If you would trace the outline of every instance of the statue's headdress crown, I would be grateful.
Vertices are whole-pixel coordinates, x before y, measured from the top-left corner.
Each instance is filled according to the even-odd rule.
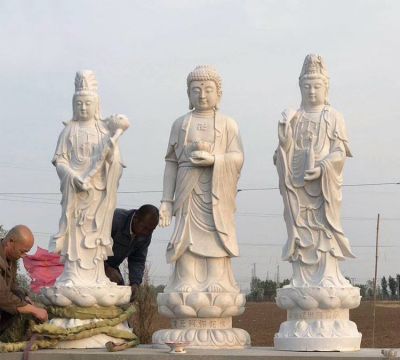
[[[215,82],[217,88],[217,92],[220,97],[222,94],[222,79],[221,77],[215,68],[209,65],[199,65],[192,71],[188,74],[187,79],[187,86],[189,89],[191,81],[205,81],[210,80]]]
[[[299,80],[301,80],[306,77],[320,77],[324,79],[325,81],[329,81],[329,77],[326,65],[323,59],[320,55],[312,54],[308,54],[305,59],[303,65],[300,76],[299,75]]]
[[[98,91],[98,85],[94,72],[91,70],[81,70],[76,73],[75,82],[75,95],[90,95],[97,96],[98,94],[97,89]]]

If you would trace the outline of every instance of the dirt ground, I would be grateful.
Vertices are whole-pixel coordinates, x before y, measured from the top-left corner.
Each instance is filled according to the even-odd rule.
[[[244,314],[233,319],[233,326],[247,330],[250,334],[253,346],[273,346],[273,336],[278,331],[280,323],[286,320],[286,312],[278,308],[274,303],[268,302],[262,302],[260,303],[247,303]],[[376,311],[375,348],[400,348],[400,302],[381,302],[377,304]],[[362,347],[372,347],[372,337],[373,309],[372,302],[362,302],[359,308],[350,311],[350,317],[357,325],[358,329],[362,334]],[[169,328],[169,322],[167,318],[156,317],[155,329],[165,328]]]

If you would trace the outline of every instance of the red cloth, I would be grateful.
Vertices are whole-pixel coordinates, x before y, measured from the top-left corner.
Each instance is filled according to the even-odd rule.
[[[23,258],[24,265],[30,276],[32,280],[31,285],[32,292],[39,293],[41,288],[48,286],[53,286],[57,278],[63,272],[64,266],[60,261],[60,256],[57,254],[48,252],[48,251],[39,247],[34,255],[28,255]]]

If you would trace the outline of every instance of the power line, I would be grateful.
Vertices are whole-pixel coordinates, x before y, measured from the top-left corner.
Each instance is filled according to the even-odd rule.
[[[61,195],[61,193],[59,192],[0,192],[0,195],[11,195],[15,196],[22,195]],[[146,193],[162,193],[162,190],[140,190],[138,191],[117,191],[118,194],[127,194]]]
[[[238,192],[249,191],[266,191],[275,190],[279,190],[279,187],[266,187],[264,188],[240,188],[236,191]]]
[[[54,202],[38,201],[27,200],[19,199],[18,199],[0,198],[0,201],[18,202],[27,203],[44,204],[48,204],[55,205],[59,204],[58,202]]]
[[[281,247],[285,244],[283,243],[248,243],[240,242],[239,240],[239,243],[240,247],[245,247],[249,246],[254,247]],[[171,240],[160,238],[154,237],[152,240],[152,244],[166,244]],[[375,245],[356,245],[352,244],[351,247],[356,248],[375,248]],[[53,235],[53,233],[40,231],[34,231],[33,233],[36,235]],[[400,245],[380,245],[380,247],[385,248],[393,248],[400,247]]]
[[[400,185],[400,182],[378,182],[376,183],[362,183],[348,184],[344,184],[343,187],[358,187],[377,186]],[[60,195],[60,192],[0,192],[0,195]],[[262,191],[279,190],[279,187],[262,187],[258,188],[240,188],[237,190],[238,192],[253,191]],[[162,193],[162,190],[138,190],[136,191],[118,191],[117,194],[130,194],[151,193]]]
[[[358,187],[373,186],[377,186],[396,185],[400,185],[400,182],[381,182],[379,183],[364,183],[348,184],[344,184],[343,187]],[[279,190],[279,187],[266,187],[264,188],[248,188],[238,189],[238,192],[247,191],[264,191],[275,190]]]
[[[342,185],[345,187],[349,187],[366,186],[377,186],[394,185],[400,185],[400,182],[383,182],[379,183],[368,183],[350,184],[346,184]]]
[[[249,212],[238,212],[237,214],[238,216],[247,217],[268,218],[281,218],[283,217],[283,213],[269,213]],[[361,221],[365,220],[366,221],[376,220],[376,218],[370,217],[363,217],[345,216],[340,218],[343,220],[353,221],[354,220]],[[400,219],[400,218],[392,218],[386,217],[388,218],[382,218],[382,220],[387,221],[399,221]]]
[[[58,198],[50,197],[40,197],[32,195],[31,196],[27,195],[11,195],[3,194],[5,195],[0,195],[1,197],[5,197],[6,199],[10,199],[14,198],[23,200],[27,199],[36,200],[46,201],[50,201],[54,203],[58,203],[60,202],[56,199]]]
[[[61,193],[59,192],[0,192],[0,195],[61,195]]]
[[[50,199],[43,198],[25,197],[20,197],[16,199],[9,198],[5,198],[0,196],[0,201],[18,202],[39,204],[60,205],[59,201],[53,201]],[[237,216],[241,217],[264,218],[282,218],[284,214],[280,213],[271,213],[249,212],[238,212]],[[340,218],[345,221],[375,221],[375,218],[369,217],[361,217],[347,216]],[[386,217],[381,219],[383,221],[400,221],[400,218],[392,217]],[[119,206],[128,207],[131,205],[125,204],[119,204]],[[32,199],[38,199],[36,200],[30,200]]]

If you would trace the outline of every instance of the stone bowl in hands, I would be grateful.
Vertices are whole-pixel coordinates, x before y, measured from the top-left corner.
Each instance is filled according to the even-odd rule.
[[[193,142],[192,147],[192,151],[204,151],[210,153],[211,151],[211,143],[204,141],[195,141],[197,142]]]

